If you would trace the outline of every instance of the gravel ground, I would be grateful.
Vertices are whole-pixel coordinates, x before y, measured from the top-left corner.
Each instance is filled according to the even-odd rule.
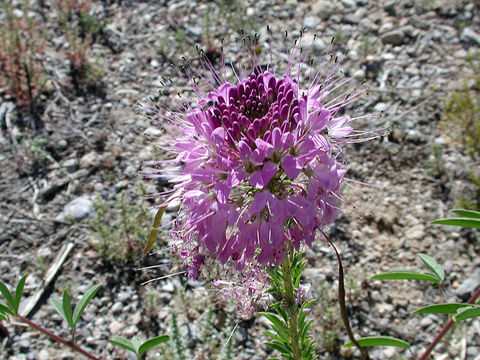
[[[10,112],[13,101],[3,88],[0,93],[0,148],[0,280],[12,284],[28,271],[23,305],[25,309],[39,288],[45,291],[30,313],[31,319],[67,337],[68,330],[48,301],[59,297],[64,289],[80,295],[96,283],[103,287],[86,310],[77,330],[78,342],[103,359],[128,359],[127,354],[106,342],[113,335],[149,337],[174,332],[172,313],[186,348],[186,359],[265,359],[273,354],[261,343],[266,339],[261,333],[268,325],[258,317],[240,323],[224,304],[217,304],[207,285],[178,275],[142,285],[146,281],[180,271],[167,248],[168,236],[163,232],[154,253],[142,260],[138,256],[150,223],[149,213],[140,210],[154,203],[142,195],[165,190],[170,185],[165,181],[144,181],[137,174],[145,161],[169,155],[151,146],[151,137],[163,135],[160,128],[138,112],[137,103],[148,104],[151,96],[163,107],[171,104],[176,92],[184,89],[186,83],[169,65],[178,65],[184,55],[197,65],[196,44],[214,57],[223,45],[226,59],[236,61],[235,40],[241,27],[252,34],[258,31],[260,58],[272,55],[273,62],[285,65],[287,50],[305,26],[304,45],[317,36],[311,55],[321,60],[328,51],[342,57],[341,69],[357,87],[367,86],[370,94],[350,110],[356,114],[381,112],[381,117],[357,121],[363,129],[389,128],[388,137],[346,147],[350,178],[375,187],[355,186],[345,188],[345,210],[329,231],[343,258],[347,276],[349,308],[355,333],[361,336],[380,334],[399,337],[411,343],[414,353],[421,353],[447,320],[442,316],[421,317],[410,313],[418,307],[436,302],[465,300],[480,284],[479,232],[430,225],[430,221],[447,215],[461,196],[471,197],[475,188],[468,181],[469,169],[477,172],[480,168],[459,145],[451,142],[438,123],[444,119],[444,104],[452,92],[463,88],[473,76],[465,58],[480,50],[480,6],[474,2],[449,0],[245,1],[94,1],[89,12],[106,25],[90,43],[87,54],[90,62],[100,69],[90,87],[76,86],[66,55],[72,44],[59,24],[59,1],[30,1],[29,16],[38,20],[37,30],[43,33],[45,45],[37,55],[47,79],[35,113],[44,124],[39,135],[32,129],[33,113],[20,107]],[[340,348],[347,339],[335,305],[336,265],[334,253],[319,240],[307,252],[308,264],[304,279],[317,301],[313,308],[314,320],[312,329],[320,359],[358,358],[358,354]],[[4,359],[75,359],[79,356],[22,326],[8,326],[8,336],[2,339]],[[416,253],[428,253],[446,268],[449,287],[446,294],[420,283],[369,281],[370,275],[397,268],[421,268]],[[457,326],[450,337],[436,347],[435,359],[480,359],[480,319]],[[57,255],[70,243],[74,246],[50,285],[44,282]],[[391,348],[377,348],[371,351],[372,359],[408,359],[410,354]],[[226,341],[234,327],[232,354],[227,356]],[[98,240],[100,229],[107,234],[109,249]],[[22,17],[20,1],[13,1],[17,17]],[[164,221],[174,219],[176,209],[169,209]],[[160,84],[170,77],[171,82],[159,94]],[[167,350],[166,359],[177,359],[172,351]],[[147,358],[163,358],[152,350]],[[0,23],[5,24],[5,14],[0,12]],[[138,269],[160,264],[156,269]]]

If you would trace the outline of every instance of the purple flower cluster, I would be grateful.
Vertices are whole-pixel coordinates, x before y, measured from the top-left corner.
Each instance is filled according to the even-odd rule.
[[[171,234],[175,242],[175,248],[188,269],[190,276],[196,277],[214,261],[232,269],[245,270],[281,264],[289,247],[297,249],[303,244],[311,246],[316,231],[333,222],[337,216],[339,193],[346,171],[339,157],[341,143],[351,141],[360,135],[349,126],[351,118],[341,114],[342,108],[354,101],[358,94],[352,96],[338,89],[346,82],[338,73],[338,63],[329,67],[324,62],[325,68],[314,76],[312,81],[305,89],[299,86],[299,74],[293,78],[291,68],[281,76],[254,64],[251,74],[231,83],[214,73],[219,86],[212,86],[210,92],[201,96],[198,87],[194,89],[198,96],[196,105],[178,113],[163,113],[162,117],[170,122],[173,135],[170,150],[178,155],[172,162],[181,170],[181,174],[172,178],[176,190],[181,193],[181,210]]]

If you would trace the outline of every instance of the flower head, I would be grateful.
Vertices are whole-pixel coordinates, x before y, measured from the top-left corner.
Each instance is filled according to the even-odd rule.
[[[346,171],[339,155],[341,143],[354,140],[358,134],[350,127],[351,117],[342,114],[342,108],[354,101],[358,94],[339,93],[338,88],[345,82],[338,73],[338,63],[325,61],[321,69],[307,86],[299,85],[301,68],[305,58],[300,55],[298,73],[293,74],[293,59],[283,74],[259,66],[255,60],[248,75],[229,81],[214,71],[213,76],[218,84],[204,94],[194,87],[197,97],[195,104],[178,113],[166,113],[159,114],[170,123],[173,136],[169,148],[177,155],[171,162],[180,169],[181,174],[171,178],[180,194],[182,205],[179,216],[171,233],[176,249],[188,268],[190,276],[197,276],[214,261],[228,268],[250,271],[260,266],[281,264],[289,247],[299,248],[303,244],[311,246],[316,231],[332,223],[337,217],[339,193]]]

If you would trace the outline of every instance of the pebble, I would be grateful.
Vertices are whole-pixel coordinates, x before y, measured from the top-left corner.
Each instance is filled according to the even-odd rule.
[[[465,27],[462,31],[460,38],[461,40],[465,42],[469,42],[478,46],[480,46],[480,35],[471,28],[469,27]]]
[[[321,19],[325,20],[327,19],[335,12],[336,8],[334,2],[325,0],[319,0],[321,1],[316,1],[311,5],[311,9],[312,9],[311,13],[316,15],[320,17]]]
[[[402,30],[398,29],[392,31],[390,31],[381,35],[381,41],[386,44],[399,45],[403,43],[405,36]]]
[[[477,266],[473,272],[471,276],[464,280],[459,287],[455,290],[455,294],[464,300],[465,300],[472,295],[475,290],[480,286],[480,266]]]
[[[115,320],[109,325],[109,330],[111,335],[119,335],[124,327],[124,324]]]
[[[55,219],[59,221],[64,221],[68,219],[68,218],[72,218],[76,220],[76,221],[80,221],[85,218],[90,217],[95,213],[95,209],[93,204],[91,200],[87,197],[78,197],[70,202],[64,207],[62,212]]]

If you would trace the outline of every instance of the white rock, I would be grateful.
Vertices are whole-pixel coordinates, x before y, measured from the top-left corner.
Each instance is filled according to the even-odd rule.
[[[91,200],[87,197],[78,197],[70,202],[65,206],[63,210],[56,218],[57,220],[62,221],[68,218],[72,218],[79,221],[85,218],[90,217],[95,213],[95,209],[93,204]]]
[[[460,38],[462,41],[475,43],[476,45],[480,46],[480,34],[477,33],[469,27],[465,27],[462,32]]]
[[[124,326],[123,324],[115,320],[109,325],[109,330],[111,334],[112,335],[116,335],[120,334]]]
[[[332,1],[325,1],[321,0],[314,3],[311,8],[312,10],[312,14],[314,14],[318,16],[322,19],[324,20],[328,18],[333,14],[335,13],[336,7]]]

